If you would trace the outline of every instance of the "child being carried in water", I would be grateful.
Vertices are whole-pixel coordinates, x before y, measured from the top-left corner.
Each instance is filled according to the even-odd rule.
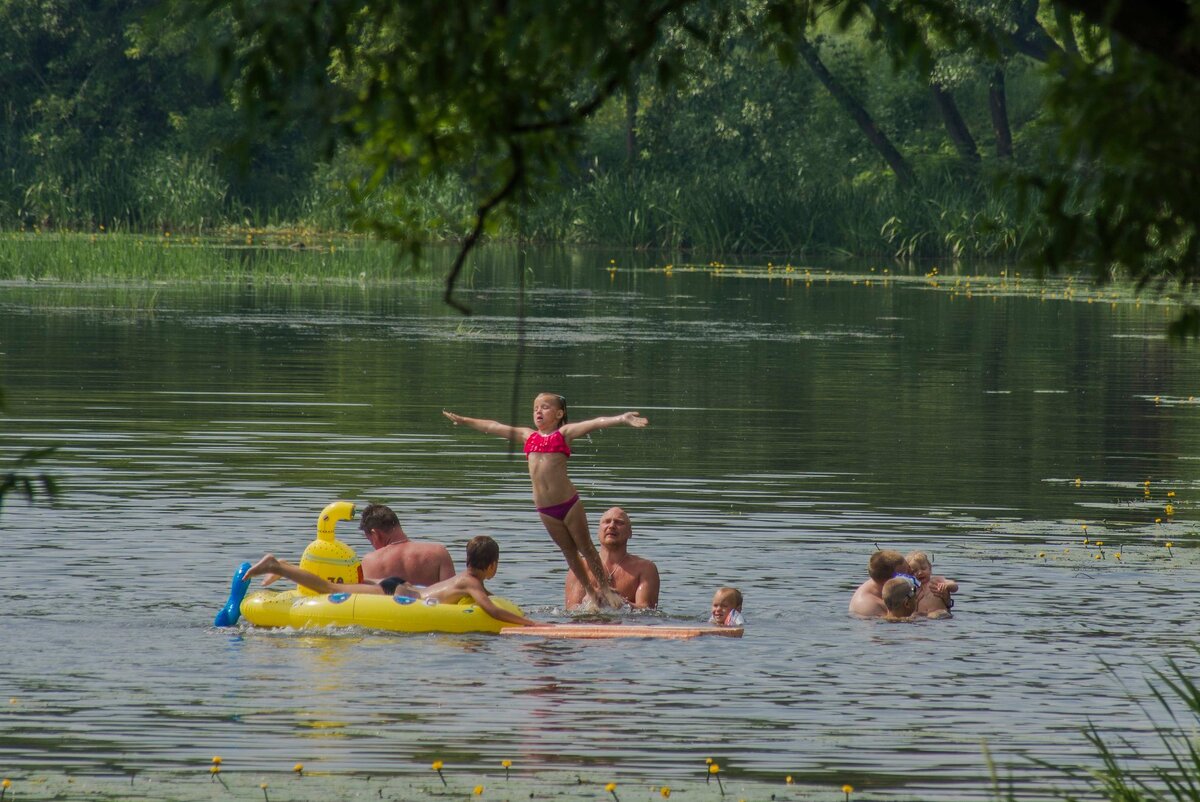
[[[597,550],[591,538],[585,512],[577,490],[567,474],[567,459],[571,454],[569,442],[592,431],[622,425],[640,428],[648,425],[648,420],[633,410],[616,416],[600,417],[576,423],[567,423],[566,399],[553,393],[542,393],[535,398],[533,409],[534,428],[506,425],[493,420],[470,418],[448,411],[442,413],[455,424],[463,424],[483,433],[495,435],[517,443],[523,443],[532,484],[533,500],[548,533],[562,552],[572,573],[579,579],[587,596],[597,606],[622,607],[623,599],[612,589]]]
[[[917,594],[917,613],[933,618],[949,617],[953,602],[952,594],[957,593],[959,589],[958,583],[943,576],[932,575],[932,562],[924,551],[914,551],[906,555],[905,559],[913,575],[920,584]]]
[[[466,569],[453,577],[425,588],[419,588],[398,577],[387,578],[377,583],[335,583],[308,571],[280,560],[269,554],[265,555],[244,574],[247,579],[259,575],[279,575],[320,593],[354,593],[384,595],[401,595],[448,604],[454,604],[468,597],[491,617],[504,622],[529,626],[540,623],[500,608],[490,600],[484,581],[495,576],[499,559],[499,546],[491,537],[477,535],[468,542],[466,550]]]

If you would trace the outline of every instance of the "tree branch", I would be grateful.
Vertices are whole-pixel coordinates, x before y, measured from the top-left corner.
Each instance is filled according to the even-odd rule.
[[[1108,26],[1137,48],[1155,55],[1165,62],[1196,76],[1200,76],[1200,37],[1195,36],[1200,25],[1195,4],[1182,0],[1160,0],[1150,3],[1127,0],[1055,0],[1061,4],[1082,13],[1093,23]]]
[[[604,83],[593,97],[561,117],[533,122],[516,124],[511,128],[514,133],[525,134],[572,127],[588,118],[628,81],[629,66],[648,53],[655,43],[660,24],[667,16],[694,2],[694,0],[671,0],[648,16],[639,37],[625,50],[624,69],[614,71],[610,78]]]
[[[514,142],[511,146],[511,155],[513,171],[505,185],[476,209],[475,226],[464,240],[446,280],[446,287],[443,297],[443,302],[465,315],[471,315],[471,309],[453,297],[454,289],[468,254],[476,245],[483,232],[487,217],[497,206],[513,194],[524,178],[525,172],[524,154],[520,145]]]

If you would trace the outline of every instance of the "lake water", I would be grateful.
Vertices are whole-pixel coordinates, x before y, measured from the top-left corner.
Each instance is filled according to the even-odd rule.
[[[0,458],[37,446],[61,446],[46,466],[62,483],[55,507],[9,498],[0,516],[2,611],[0,765],[6,773],[54,769],[89,774],[203,767],[214,753],[239,766],[369,774],[425,774],[435,758],[457,767],[587,768],[654,783],[695,775],[712,756],[728,778],[839,789],[844,782],[878,796],[957,800],[990,796],[982,743],[1017,783],[1047,788],[1061,779],[1024,758],[1071,766],[1094,760],[1079,730],[1088,720],[1154,754],[1162,753],[1150,722],[1130,699],[1149,699],[1146,681],[1168,656],[1193,669],[1197,602],[1194,512],[1200,481],[1200,372],[1195,351],[1168,342],[1163,308],[997,278],[989,282],[863,265],[687,269],[640,256],[548,251],[528,254],[524,296],[511,253],[483,253],[460,295],[475,313],[466,319],[444,306],[437,282],[82,287],[13,282],[0,286],[0,361],[9,414],[1,419]],[[314,536],[317,513],[334,498],[390,503],[412,536],[446,543],[460,567],[466,539],[487,532],[503,549],[493,591],[518,601],[532,617],[560,621],[564,564],[533,512],[523,460],[499,440],[448,425],[441,409],[525,424],[533,396],[544,389],[565,394],[575,419],[636,409],[651,419],[648,429],[607,429],[575,444],[571,467],[593,525],[606,507],[621,503],[634,521],[633,551],[656,560],[663,576],[659,623],[701,622],[718,585],[742,588],[748,628],[743,640],[577,642],[343,631],[319,634],[210,627],[237,564],[269,550],[293,560]],[[905,625],[856,620],[845,609],[875,546],[932,551],[936,570],[961,582],[953,620]],[[362,554],[368,547],[350,523],[339,534]]]

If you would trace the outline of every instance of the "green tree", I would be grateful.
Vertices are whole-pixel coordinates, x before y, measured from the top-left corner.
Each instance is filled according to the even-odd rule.
[[[542,0],[501,0],[485,4],[424,0],[396,3],[379,0],[212,0],[204,6],[221,68],[230,85],[240,85],[239,104],[255,123],[308,119],[361,156],[365,178],[356,187],[364,195],[389,180],[402,187],[449,176],[464,182],[476,200],[461,250],[447,278],[447,300],[467,252],[511,204],[528,204],[577,160],[585,141],[584,124],[638,75],[655,75],[661,88],[688,71],[690,47],[667,33],[679,32],[712,54],[720,54],[734,23],[748,22],[786,64],[805,54],[816,20],[832,12],[845,28],[860,26],[918,74],[933,75],[934,46],[968,47],[996,64],[1017,53],[1043,63],[1048,85],[1044,124],[1050,135],[1037,169],[1027,171],[1024,183],[1046,237],[1037,253],[1046,268],[1083,258],[1104,278],[1120,271],[1162,289],[1189,289],[1200,275],[1195,227],[1200,213],[1195,77],[1200,70],[1200,0],[1142,4],[1127,0],[1063,0],[1043,7],[1033,0],[996,0],[992,3],[945,0],[745,0],[736,4],[681,0],[613,0],[565,7]],[[396,206],[367,220],[376,230],[399,241],[416,242],[426,223],[400,195]],[[1061,45],[1046,25],[1062,30]]]
[[[663,35],[668,26],[702,42],[714,42],[730,20],[728,10],[687,0],[610,0],[567,7],[547,0],[447,4],[441,0],[414,0],[404,3],[290,0],[213,0],[206,5],[209,34],[225,79],[242,87],[239,102],[258,128],[299,118],[314,120],[338,142],[351,144],[363,162],[364,177],[352,188],[362,198],[388,181],[400,189],[388,214],[365,217],[364,223],[385,236],[413,246],[430,223],[406,203],[407,189],[450,176],[466,184],[477,201],[468,220],[463,220],[464,245],[448,276],[446,300],[457,307],[452,290],[468,250],[516,203],[527,203],[572,165],[582,148],[584,122],[630,85],[638,71],[665,84],[685,68],[685,43],[667,41]]]
[[[1200,129],[1200,0],[1172,0],[1151,5],[1127,0],[1060,0],[1047,9],[1064,38],[1061,46],[1042,23],[1035,0],[1005,0],[984,4],[919,0],[909,3],[829,0],[821,5],[839,6],[847,19],[883,11],[907,58],[922,64],[932,58],[924,40],[929,30],[948,40],[966,42],[989,57],[1002,58],[1005,52],[1018,52],[1043,62],[1049,79],[1043,124],[1054,133],[1036,166],[1019,176],[1028,200],[1037,210],[1043,234],[1036,256],[1038,267],[1051,270],[1079,261],[1090,264],[1098,281],[1124,274],[1159,292],[1178,293],[1186,308],[1171,330],[1200,336],[1200,313],[1190,295],[1200,278],[1200,138],[1194,134]]]

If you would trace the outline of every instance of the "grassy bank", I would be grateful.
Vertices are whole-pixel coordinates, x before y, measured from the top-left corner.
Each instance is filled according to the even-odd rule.
[[[321,234],[300,230],[260,231],[250,230],[231,235],[200,237],[163,232],[155,235],[116,234],[100,231],[90,234],[29,232],[0,234],[0,280],[21,281],[95,282],[120,280],[186,282],[263,280],[288,281],[331,281],[342,282],[412,279],[411,261],[404,259],[395,246],[363,237]],[[442,277],[425,274],[426,279],[436,282]]]

